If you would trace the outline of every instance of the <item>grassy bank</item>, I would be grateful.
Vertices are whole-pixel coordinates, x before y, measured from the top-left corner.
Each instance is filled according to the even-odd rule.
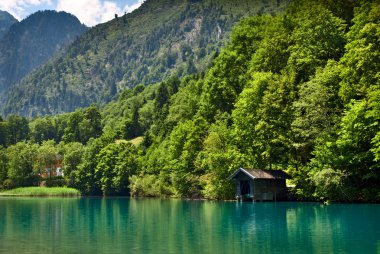
[[[0,191],[0,196],[79,196],[81,195],[79,191],[75,189],[71,188],[61,187],[50,187],[52,188],[44,187],[21,187],[23,188],[18,188],[1,192]]]

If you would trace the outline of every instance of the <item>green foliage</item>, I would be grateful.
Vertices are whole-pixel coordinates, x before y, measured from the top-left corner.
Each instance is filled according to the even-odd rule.
[[[27,119],[23,117],[15,115],[12,115],[8,117],[7,122],[7,132],[8,136],[7,140],[7,144],[15,144],[18,142],[23,141],[27,139],[29,134],[29,128]]]
[[[71,179],[72,179],[71,186],[81,191],[81,193],[88,195],[101,195],[102,192],[99,180],[99,175],[95,174],[95,170],[97,165],[97,161],[96,157],[100,152],[102,148],[106,146],[109,141],[104,140],[100,138],[96,139],[91,139],[88,143],[83,152],[83,155],[80,164],[76,166],[75,170],[73,169],[70,175]]]
[[[153,175],[147,174],[149,175],[132,175],[129,179],[130,184],[129,186],[131,195],[135,196],[156,197],[167,197],[173,195],[173,193],[170,187],[167,183],[167,177],[162,174],[158,175]]]
[[[275,85],[276,87],[278,77],[276,75],[269,73],[253,73],[251,84],[247,86],[240,95],[236,103],[235,108],[232,114],[235,130],[236,141],[242,152],[252,158],[256,165],[255,166],[263,167],[270,161],[269,140],[270,137],[267,135],[275,134],[274,132],[265,130],[265,128],[270,128],[260,112],[260,111],[265,110],[265,102],[269,103],[269,106],[275,106],[278,110],[282,110],[281,106],[272,104],[272,99],[266,99],[266,97],[274,95],[270,92],[267,91],[271,85],[276,90]],[[277,115],[273,117],[277,119]]]
[[[230,43],[214,56],[214,65],[205,73],[187,76],[181,79],[174,77],[147,87],[140,85],[132,89],[125,89],[117,101],[112,102],[100,110],[95,106],[48,118],[36,118],[29,123],[31,134],[21,137],[42,144],[36,145],[23,141],[0,151],[0,179],[4,188],[22,184],[33,175],[33,169],[49,168],[49,158],[63,156],[66,183],[87,195],[115,195],[195,197],[204,197],[210,199],[233,199],[234,184],[226,179],[239,167],[286,170],[292,177],[294,192],[299,198],[310,200],[364,201],[379,202],[380,168],[380,102],[378,52],[378,3],[351,3],[326,0],[322,1],[294,1],[285,13],[275,16],[263,15],[246,19],[233,30]],[[165,65],[176,66],[178,62],[192,57],[193,48],[181,43],[177,55],[166,54]],[[12,142],[20,140],[20,135],[10,132],[8,120],[0,122],[0,137],[8,146],[11,135],[18,137]],[[124,18],[112,24],[125,26]],[[353,7],[360,5],[352,18]],[[183,29],[193,29],[187,22]],[[15,159],[20,154],[29,159]],[[143,66],[140,73],[147,73]],[[45,140],[54,137],[55,142]],[[19,123],[20,118],[11,121]]]
[[[69,185],[72,185],[75,180],[74,179],[74,174],[73,174],[82,161],[82,157],[84,152],[84,148],[82,144],[77,142],[72,142],[74,143],[68,143],[64,145],[64,159],[63,157],[64,173],[65,179],[67,179]]]
[[[136,173],[137,169],[137,164],[136,157],[137,153],[135,148],[132,144],[125,142],[118,143],[112,143],[108,145],[101,150],[97,156],[98,163],[95,170],[95,174],[99,175],[100,182],[101,188],[103,195],[124,195],[129,193],[128,186],[129,185],[128,178],[132,175]]]
[[[289,48],[290,54],[288,62],[289,67],[297,72],[297,81],[307,81],[314,73],[317,67],[324,66],[328,59],[338,60],[343,55],[345,42],[345,26],[344,21],[335,16],[326,8],[317,4],[311,6],[307,6],[306,10],[300,11],[294,20],[294,29],[291,38],[293,45]]]
[[[34,172],[38,172],[39,175],[44,174],[48,175],[49,178],[51,178],[57,162],[61,160],[61,156],[59,153],[54,141],[53,140],[49,140],[44,142],[39,146],[37,151],[36,156],[34,163]]]
[[[279,73],[286,67],[290,53],[289,48],[292,44],[292,40],[290,40],[292,30],[287,26],[289,21],[286,17],[278,16],[270,19],[270,22],[266,24],[265,33],[259,46],[252,56],[249,68],[251,71],[268,72]]]
[[[59,187],[50,188],[38,187],[25,187],[21,188],[18,188],[6,191],[0,193],[0,196],[80,196],[81,194],[78,190],[71,188],[63,187],[65,188]]]
[[[211,64],[215,52],[221,48],[228,39],[231,30],[234,24],[242,18],[259,13],[277,13],[287,6],[287,1],[236,0],[232,2],[227,0],[215,0],[196,1],[180,0],[176,1],[158,0],[148,0],[139,9],[120,18],[96,26],[88,30],[64,51],[7,91],[1,103],[2,112],[6,114],[15,113],[30,116],[42,115],[73,111],[79,107],[85,107],[93,103],[106,103],[116,98],[118,93],[139,84],[148,85],[167,80],[171,76],[183,77],[201,71],[206,71]],[[64,35],[68,35],[59,29],[53,29]],[[248,45],[252,35],[246,37]],[[58,44],[53,42],[47,49]],[[35,50],[28,50],[32,52],[40,52]],[[242,32],[241,36],[247,36]],[[235,39],[244,38],[239,36]]]
[[[7,151],[8,157],[8,173],[7,171],[9,181],[8,182],[8,187],[23,186],[28,186],[35,185],[38,178],[34,171],[34,161],[37,155],[37,150],[38,146],[34,144],[24,142],[20,142],[12,146],[8,147]]]
[[[346,46],[346,53],[342,58],[341,62],[344,67],[342,75],[343,79],[341,84],[340,95],[345,102],[348,102],[352,99],[361,99],[376,86],[377,90],[379,86],[380,50],[380,10],[379,12],[380,6],[377,0],[372,3],[368,2],[363,3],[361,7],[356,10],[355,16],[352,21],[354,23],[347,34],[348,42]]]
[[[202,81],[196,78],[192,79],[190,77],[188,82],[187,80],[183,81],[182,85],[178,92],[171,97],[171,101],[168,114],[166,121],[171,127],[178,123],[182,121],[190,120],[194,116],[197,111],[199,107],[199,103],[202,86]]]
[[[0,189],[2,189],[4,188],[3,184],[4,182],[8,177],[8,166],[7,168],[8,158],[6,149],[0,146]]]
[[[266,32],[266,28],[269,24],[271,20],[270,16],[258,16],[244,20],[232,31],[231,38],[232,43],[227,49],[223,50],[219,56],[214,61],[214,66],[208,72],[205,79],[204,91],[201,98],[202,112],[207,119],[212,120],[211,117],[218,112],[231,112],[234,103],[247,81],[245,74],[247,70],[251,56],[257,49]]]
[[[326,66],[317,70],[314,78],[307,82],[300,85],[299,92],[299,98],[293,103],[294,113],[294,119],[292,123],[293,138],[293,145],[296,150],[296,160],[304,164],[310,159],[311,152],[314,148],[314,143],[317,139],[321,142],[333,136],[337,129],[343,108],[343,104],[338,95],[341,70],[335,61],[330,60]]]
[[[9,142],[9,138],[8,125],[6,121],[3,121],[1,118],[0,125],[0,145],[3,146],[7,146],[8,142]]]
[[[102,132],[101,120],[101,116],[99,110],[95,105],[85,109],[80,109],[71,114],[70,114],[67,126],[64,130],[64,134],[62,138],[64,142],[80,142],[84,144],[91,138],[96,138],[100,136]]]
[[[30,138],[33,142],[37,143],[40,143],[45,140],[51,140],[55,138],[56,136],[54,125],[54,124],[51,117],[45,117],[41,118],[38,118],[33,121],[29,124],[30,132]]]
[[[317,172],[312,176],[312,180],[316,187],[314,194],[313,194],[316,199],[321,200],[337,200],[348,201],[352,199],[350,195],[351,188],[345,183],[346,177],[344,173],[338,170],[334,170],[330,168],[326,168]]]
[[[196,163],[197,168],[201,168],[204,172],[200,179],[200,183],[202,187],[202,193],[204,197],[211,199],[227,199],[232,198],[234,194],[234,190],[232,182],[227,179],[236,169],[241,166],[244,161],[242,156],[232,144],[232,136],[231,131],[228,127],[228,119],[218,119],[215,123],[211,125],[208,131],[208,134],[203,143],[203,149],[198,155]]]

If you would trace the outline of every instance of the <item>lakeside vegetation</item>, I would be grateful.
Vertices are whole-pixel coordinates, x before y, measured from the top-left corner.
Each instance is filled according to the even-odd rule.
[[[81,195],[79,191],[73,188],[61,187],[49,187],[51,188],[45,187],[20,187],[22,188],[11,189],[13,190],[8,190],[0,192],[0,196],[79,196]]]
[[[200,197],[211,199],[226,199],[234,195],[233,184],[226,178],[239,167],[270,169],[283,169],[293,177],[294,195],[305,200],[358,201],[380,202],[380,82],[380,2],[325,1],[293,1],[285,12],[276,16],[262,15],[243,20],[232,32],[230,42],[213,61],[213,66],[206,72],[179,79],[175,77],[147,87],[140,85],[122,92],[117,100],[100,109],[96,105],[66,114],[36,118],[30,121],[18,116],[11,116],[0,123],[0,184],[5,189],[36,184],[45,170],[53,170],[58,159],[64,167],[64,183],[58,183],[79,189],[84,195],[118,195]]]

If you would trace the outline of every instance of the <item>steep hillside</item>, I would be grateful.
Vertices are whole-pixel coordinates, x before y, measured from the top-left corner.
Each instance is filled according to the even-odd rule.
[[[146,85],[161,81],[172,75],[183,76],[187,74],[205,70],[218,50],[226,41],[232,26],[243,17],[260,13],[275,13],[285,8],[288,1],[240,0],[233,1],[221,0],[207,0],[203,1],[187,0],[147,0],[140,8],[132,13],[121,16],[107,23],[96,26],[87,32],[70,46],[66,52],[33,73],[4,95],[0,106],[3,114],[16,113],[29,116],[66,112],[95,103],[104,103],[113,99],[121,91],[135,86],[140,83]]]
[[[232,29],[230,42],[213,61],[213,66],[204,72],[179,79],[174,77],[163,82],[145,87],[141,85],[123,92],[118,99],[101,109],[94,105],[71,113],[34,118],[29,124],[26,118],[12,115],[0,123],[0,179],[0,188],[10,188],[32,184],[34,174],[51,166],[58,158],[63,159],[64,181],[54,182],[79,189],[86,195],[122,195],[200,197],[211,199],[234,199],[235,186],[228,178],[238,167],[286,170],[294,187],[289,190],[297,197],[304,200],[359,202],[380,202],[380,79],[380,2],[327,0],[324,4],[321,0],[293,0],[285,12],[275,16],[264,15],[247,18]]]
[[[44,11],[35,13],[24,20],[11,26],[9,30],[4,36],[0,43],[0,92],[10,87],[13,83],[17,82],[34,69],[44,63],[62,48],[74,41],[76,37],[82,34],[87,28],[79,22],[75,16],[64,12]]]
[[[8,31],[8,30],[13,24],[18,22],[12,15],[5,11],[1,11],[0,9],[0,41]]]

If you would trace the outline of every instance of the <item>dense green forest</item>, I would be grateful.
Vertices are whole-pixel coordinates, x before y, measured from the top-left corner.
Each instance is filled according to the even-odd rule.
[[[103,104],[116,98],[118,93],[128,88],[132,88],[139,84],[148,85],[162,81],[173,75],[180,77],[200,71],[205,71],[211,63],[216,53],[228,39],[232,26],[242,18],[259,13],[275,13],[282,10],[286,7],[287,1],[267,0],[204,0],[200,1],[188,0],[147,0],[134,12],[117,17],[109,22],[95,26],[80,37],[60,55],[52,59],[46,64],[29,75],[6,92],[0,99],[0,110],[3,115],[16,114],[27,116],[32,116],[70,112],[79,107],[86,107],[94,103]]]
[[[123,195],[193,197],[203,197],[211,199],[227,199],[234,195],[233,186],[226,178],[239,167],[286,170],[292,177],[294,195],[303,200],[380,201],[380,118],[380,25],[380,1],[327,1],[293,1],[283,13],[274,16],[265,14],[244,19],[232,30],[230,42],[213,61],[213,65],[207,71],[182,78],[172,77],[163,82],[146,87],[140,85],[122,92],[117,100],[100,109],[95,105],[69,113],[52,116],[38,117],[30,121],[25,118],[13,115],[0,123],[0,182],[3,188],[32,185],[38,182],[38,173],[52,167],[58,159],[63,161],[65,176],[61,179],[50,179],[50,185],[64,184],[80,189],[84,195]]]

